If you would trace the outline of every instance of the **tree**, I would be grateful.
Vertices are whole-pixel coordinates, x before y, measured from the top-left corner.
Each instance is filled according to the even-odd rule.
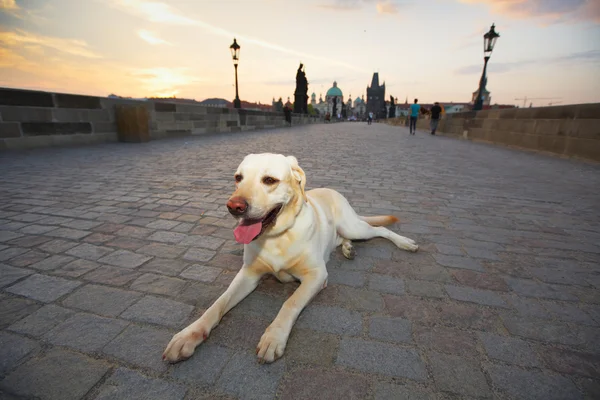
[[[308,104],[307,108],[309,116],[310,115],[318,115],[318,110],[315,109],[312,104]]]

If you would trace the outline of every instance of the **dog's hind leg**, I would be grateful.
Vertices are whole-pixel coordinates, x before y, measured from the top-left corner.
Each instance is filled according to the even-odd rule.
[[[341,218],[339,218],[337,228],[338,234],[347,240],[365,240],[377,237],[385,238],[391,241],[398,247],[405,250],[414,252],[418,250],[418,245],[411,239],[402,236],[382,226],[398,221],[396,217],[392,216],[382,216],[364,217],[358,216],[348,203],[347,206],[342,209]]]
[[[352,244],[351,240],[347,239],[343,239],[342,242],[342,252],[345,258],[352,260],[354,259],[356,255],[356,251]]]

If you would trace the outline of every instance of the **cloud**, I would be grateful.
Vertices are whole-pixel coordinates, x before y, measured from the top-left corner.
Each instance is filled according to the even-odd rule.
[[[501,63],[490,63],[488,66],[488,71],[495,73],[503,73],[533,65],[542,64],[571,64],[594,63],[600,63],[600,50],[590,50],[592,51],[578,52],[562,56],[534,59],[528,59],[515,62]],[[458,75],[464,75],[481,74],[483,65],[479,64],[460,67],[453,72]]]
[[[160,44],[173,45],[169,42],[159,38],[153,33],[149,31],[141,29],[137,31],[137,35],[143,40],[152,45],[158,45]]]
[[[169,97],[177,95],[181,89],[192,84],[203,81],[201,79],[188,74],[189,69],[181,67],[179,68],[159,68],[139,69],[131,70],[130,75],[138,79],[143,84],[145,89],[156,96],[163,97]]]
[[[351,11],[363,9],[365,7],[374,5],[378,13],[383,14],[396,14],[399,12],[399,8],[410,3],[410,1],[392,0],[330,0],[328,1],[317,5],[317,7],[327,9],[338,11]]]
[[[590,20],[596,23],[600,23],[600,1],[596,0],[457,0],[462,3],[473,4],[481,3],[488,5],[491,9],[492,13],[506,16],[517,19],[532,18],[540,18],[547,22],[551,23]]]
[[[112,0],[109,4],[121,10],[141,17],[151,22],[178,25],[199,27],[212,34],[229,38],[237,37],[238,42],[251,43],[261,47],[302,58],[322,61],[331,65],[335,65],[363,73],[369,72],[357,67],[353,64],[327,58],[298,51],[259,39],[237,33],[220,28],[197,19],[192,19],[180,14],[172,7],[164,3],[152,2],[145,0]]]
[[[19,8],[15,1],[16,0],[0,0],[0,9],[3,10],[18,10]]]
[[[38,35],[21,30],[16,30],[14,31],[0,31],[0,44],[10,47],[16,47],[28,45],[36,45],[46,47],[67,54],[93,59],[103,57],[89,49],[85,41],[74,39],[67,39]]]

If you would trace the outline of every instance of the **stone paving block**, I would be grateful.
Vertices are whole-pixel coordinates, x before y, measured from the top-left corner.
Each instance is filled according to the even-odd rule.
[[[524,370],[517,367],[491,364],[485,367],[489,375],[494,386],[512,397],[516,399],[538,400],[579,399],[584,399],[581,393],[570,379],[553,373],[530,371]]]
[[[309,304],[303,311],[299,317],[295,325],[299,328],[316,330],[317,331],[336,334],[353,335],[360,335],[363,331],[361,315],[357,312],[351,311],[343,308],[317,305],[315,304]]]
[[[177,328],[182,326],[186,321],[194,308],[190,305],[167,299],[151,296],[146,296],[121,314],[121,318],[139,322],[145,322]]]
[[[411,294],[417,296],[437,298],[445,298],[446,294],[441,285],[437,283],[425,281],[417,280],[406,280],[407,291]]]
[[[364,286],[366,281],[366,277],[364,272],[358,271],[345,270],[334,268],[328,268],[328,284],[339,284],[351,286],[356,287],[360,287]]]
[[[304,329],[297,329],[294,327],[286,345],[285,356],[288,362],[303,363],[314,365],[329,366],[333,365],[339,344],[339,340],[335,335]]]
[[[405,294],[405,285],[403,280],[389,276],[385,275],[375,274],[371,274],[369,278],[369,289],[385,293],[400,295]]]
[[[181,272],[180,276],[183,278],[190,279],[203,282],[212,282],[219,276],[223,269],[219,268],[195,264],[189,267]]]
[[[59,324],[74,314],[74,311],[63,308],[53,304],[49,304],[41,308],[24,318],[16,322],[8,327],[9,330],[35,337],[39,337],[46,333]]]
[[[119,267],[128,268],[132,269],[138,267],[148,261],[154,257],[135,253],[127,250],[119,250],[97,260],[98,262],[107,264]]]
[[[77,246],[66,251],[66,254],[79,258],[88,260],[95,261],[113,252],[113,249],[107,247],[92,245],[94,244],[85,243]]]
[[[73,315],[44,335],[43,338],[52,344],[72,348],[84,352],[90,353],[98,351],[125,329],[129,323],[125,321],[109,318],[101,317],[90,314],[80,313]]]
[[[205,309],[209,307],[221,294],[225,292],[225,287],[210,285],[199,282],[192,282],[186,286],[182,292],[177,295],[177,300]],[[240,307],[239,303],[234,309]]]
[[[168,366],[162,359],[162,354],[175,332],[146,326],[129,325],[123,332],[104,347],[102,351],[106,354],[120,360],[138,367],[147,368],[157,372],[162,372],[166,371]]]
[[[73,278],[76,278],[89,272],[95,269],[101,265],[96,262],[82,259],[77,259],[59,268],[52,271],[52,274],[62,276]]]
[[[502,320],[507,330],[513,335],[536,340],[573,346],[580,346],[585,345],[591,341],[596,340],[600,331],[596,328],[576,326],[578,327],[571,327],[565,323],[558,323],[540,320],[534,320],[505,316]]]
[[[139,253],[145,254],[157,257],[173,259],[178,258],[182,253],[186,251],[185,247],[170,245],[163,244],[159,243],[153,243],[142,247],[136,251]],[[185,260],[187,258],[184,256]]]
[[[408,343],[412,342],[412,325],[409,320],[400,318],[380,317],[375,316],[370,318],[369,327],[369,336],[382,341],[398,343]]]
[[[537,356],[528,343],[520,339],[489,333],[479,333],[479,337],[483,345],[486,352],[490,358],[506,362],[506,363],[518,365],[526,367],[538,367],[540,363]]]
[[[142,297],[143,295],[140,293],[97,285],[89,284],[80,288],[62,301],[65,306],[91,312],[97,314],[112,317],[116,317]]]
[[[369,381],[366,377],[345,372],[332,371],[321,369],[300,369],[289,375],[283,381],[281,399],[285,400],[308,399],[364,399],[368,397],[369,385]]]
[[[58,237],[66,239],[77,240],[81,239],[91,234],[91,232],[82,230],[67,228],[58,228],[58,229],[48,232],[47,235],[50,236]]]
[[[73,352],[60,349],[52,349],[41,358],[33,359],[22,365],[0,382],[0,388],[20,396],[37,397],[46,400],[78,400],[84,397],[96,383],[100,381],[110,368],[108,363],[90,358]],[[70,379],[63,379],[66,375]]]
[[[147,273],[142,275],[130,284],[131,289],[150,293],[175,296],[182,291],[186,283],[185,281],[180,279]]]
[[[236,353],[227,364],[216,383],[217,388],[229,394],[246,399],[251,400],[274,399],[277,388],[285,370],[285,359],[281,359],[274,363],[268,364],[259,364],[255,355],[247,353]]]
[[[37,310],[40,306],[33,301],[28,299],[6,297],[0,296],[0,329],[3,329],[13,323]]]
[[[499,291],[508,291],[509,288],[505,281],[500,277],[492,274],[479,273],[474,271],[466,270],[454,270],[450,272],[454,278],[462,285],[480,289],[485,289]]]
[[[0,251],[0,261],[7,261],[29,251],[30,250],[26,248],[10,247]]]
[[[357,256],[354,260],[343,260],[339,268],[343,270],[366,271],[370,271],[373,267],[375,262],[373,258],[365,257],[361,257]]]
[[[176,379],[191,385],[211,385],[215,383],[221,372],[232,356],[233,351],[224,347],[203,343],[196,348],[192,357],[181,363],[175,364],[169,372],[169,376]]]
[[[101,223],[103,222],[80,220],[76,219],[71,221],[61,224],[63,226],[69,228],[81,230],[89,230],[96,227],[103,224]]]
[[[412,349],[401,348],[390,344],[368,341],[361,339],[343,337],[340,343],[338,357],[336,361],[337,365],[349,367],[367,373],[374,373],[388,376],[406,378],[419,381],[423,381],[427,379],[427,373],[425,368],[425,364],[416,350]]]
[[[599,325],[593,318],[574,303],[560,303],[548,301],[540,301],[543,307],[551,312],[555,318],[562,321],[571,322],[587,325]]]
[[[339,302],[349,308],[365,311],[381,311],[384,307],[384,302],[382,296],[376,292],[344,286],[340,286],[338,290],[338,295],[337,297]]]
[[[0,263],[0,287],[6,286],[33,273],[33,271],[26,269],[13,267],[5,264]]]
[[[451,255],[460,256],[464,256],[464,252],[461,248],[461,246],[454,246],[443,244],[435,244],[435,247],[440,254]]]
[[[255,349],[267,327],[272,321],[254,316],[247,316],[230,312],[224,316],[220,322],[209,335],[208,343],[218,345],[229,348],[245,351]],[[201,317],[200,312],[196,316]]]
[[[113,374],[103,383],[95,400],[119,400],[123,399],[132,400],[182,400],[186,394],[187,388],[183,385],[145,376],[136,371],[121,367],[115,370]]]
[[[217,250],[225,241],[224,239],[216,238],[217,237],[207,236],[191,235],[179,242],[179,246],[193,247],[197,247],[204,248],[212,250]]]
[[[74,260],[74,257],[69,256],[57,255],[53,255],[35,263],[28,267],[43,271],[48,271],[56,269],[63,266],[68,263]]]
[[[222,268],[233,269],[239,269],[243,264],[243,258],[241,255],[237,255],[226,253],[220,252],[215,257],[210,260],[209,265],[218,267]]]
[[[82,277],[83,280],[115,286],[123,286],[142,275],[138,272],[123,268],[107,266],[101,266]]]
[[[82,240],[88,243],[97,244],[102,244],[112,240],[116,238],[116,236],[102,233],[93,233]]]
[[[461,301],[470,302],[495,307],[510,308],[507,304],[499,295],[494,292],[485,290],[475,289],[467,287],[449,285],[445,285],[445,290],[451,298]]]
[[[141,267],[140,267],[139,271],[153,272],[165,275],[175,276],[180,274],[184,269],[190,265],[190,263],[181,260],[177,260],[164,258],[155,258]]]
[[[115,247],[120,249],[129,250],[135,251],[147,245],[148,243],[147,241],[138,239],[131,238],[120,236],[116,236],[115,238],[105,243],[106,246]]]
[[[53,239],[43,236],[26,235],[19,238],[11,240],[8,244],[12,246],[22,247],[29,248],[35,247],[50,241]],[[9,247],[4,245],[0,250]]]
[[[479,262],[471,258],[459,256],[455,256],[439,254],[434,254],[433,256],[440,265],[452,268],[459,268],[466,269],[483,272],[485,271]]]
[[[61,278],[35,274],[5,289],[8,292],[16,294],[47,303],[51,302],[74,290],[74,289],[82,284],[80,282],[72,281]]]
[[[50,256],[49,254],[40,252],[38,251],[32,250],[13,258],[8,262],[15,267],[26,267],[41,261]]]
[[[570,293],[561,286],[541,283],[531,280],[508,277],[505,279],[512,290],[521,296],[569,301],[578,301],[578,297]]]
[[[29,225],[22,228],[21,228],[20,232],[25,234],[32,235],[42,235],[57,229],[57,227],[55,226],[41,225],[32,224],[34,225]]]
[[[211,250],[199,248],[191,248],[183,255],[183,259],[191,261],[200,262],[206,262],[211,260],[215,256],[216,252]]]
[[[407,385],[403,385],[387,383],[375,383],[375,400],[436,400],[439,398],[434,394],[419,388],[414,388]]]
[[[434,327],[417,326],[413,328],[414,332],[415,342],[422,348],[428,349],[438,353],[443,353],[457,355],[463,357],[471,358],[478,357],[477,340],[475,334],[471,332],[442,326]]]
[[[437,353],[430,353],[429,358],[436,387],[440,390],[446,391],[462,395],[477,397],[488,397],[491,393],[486,381],[485,377],[477,363],[459,357]]]
[[[145,228],[134,226],[126,226],[114,232],[115,235],[120,236],[124,236],[129,238],[144,239],[148,237],[153,231],[153,230]],[[113,233],[112,231],[107,233]]]
[[[39,249],[45,252],[52,253],[56,254],[61,253],[73,247],[77,246],[77,242],[73,242],[60,239],[54,239],[39,246],[38,249]]]
[[[539,349],[539,352],[542,360],[547,367],[559,373],[567,375],[576,375],[598,379],[600,378],[600,355],[596,354],[591,354],[546,346]]]
[[[147,239],[148,240],[173,244],[176,244],[184,240],[188,236],[183,233],[172,232],[166,231],[157,231],[150,235]],[[170,221],[164,221],[167,222],[172,222]]]
[[[9,371],[19,364],[24,359],[31,354],[35,353],[40,349],[40,345],[35,341],[15,334],[4,332],[0,332],[0,376],[4,376]]]
[[[24,236],[23,234],[15,232],[4,230],[0,230],[0,242],[8,242],[14,239]]]

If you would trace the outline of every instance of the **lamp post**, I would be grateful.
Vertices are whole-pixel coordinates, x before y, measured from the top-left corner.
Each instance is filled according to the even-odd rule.
[[[493,24],[488,32],[484,34],[484,67],[482,75],[480,81],[479,86],[478,95],[474,103],[473,110],[482,110],[483,106],[483,101],[484,91],[486,87],[487,81],[486,73],[487,65],[494,47],[497,39],[500,35],[495,31],[495,25]]]
[[[234,37],[234,41],[230,48],[233,60],[235,71],[235,80],[236,96],[234,102],[234,107],[239,109],[240,107],[241,109],[241,102],[239,98],[238,87],[238,75],[237,71],[238,67],[239,59],[240,46],[237,43],[235,38]]]

